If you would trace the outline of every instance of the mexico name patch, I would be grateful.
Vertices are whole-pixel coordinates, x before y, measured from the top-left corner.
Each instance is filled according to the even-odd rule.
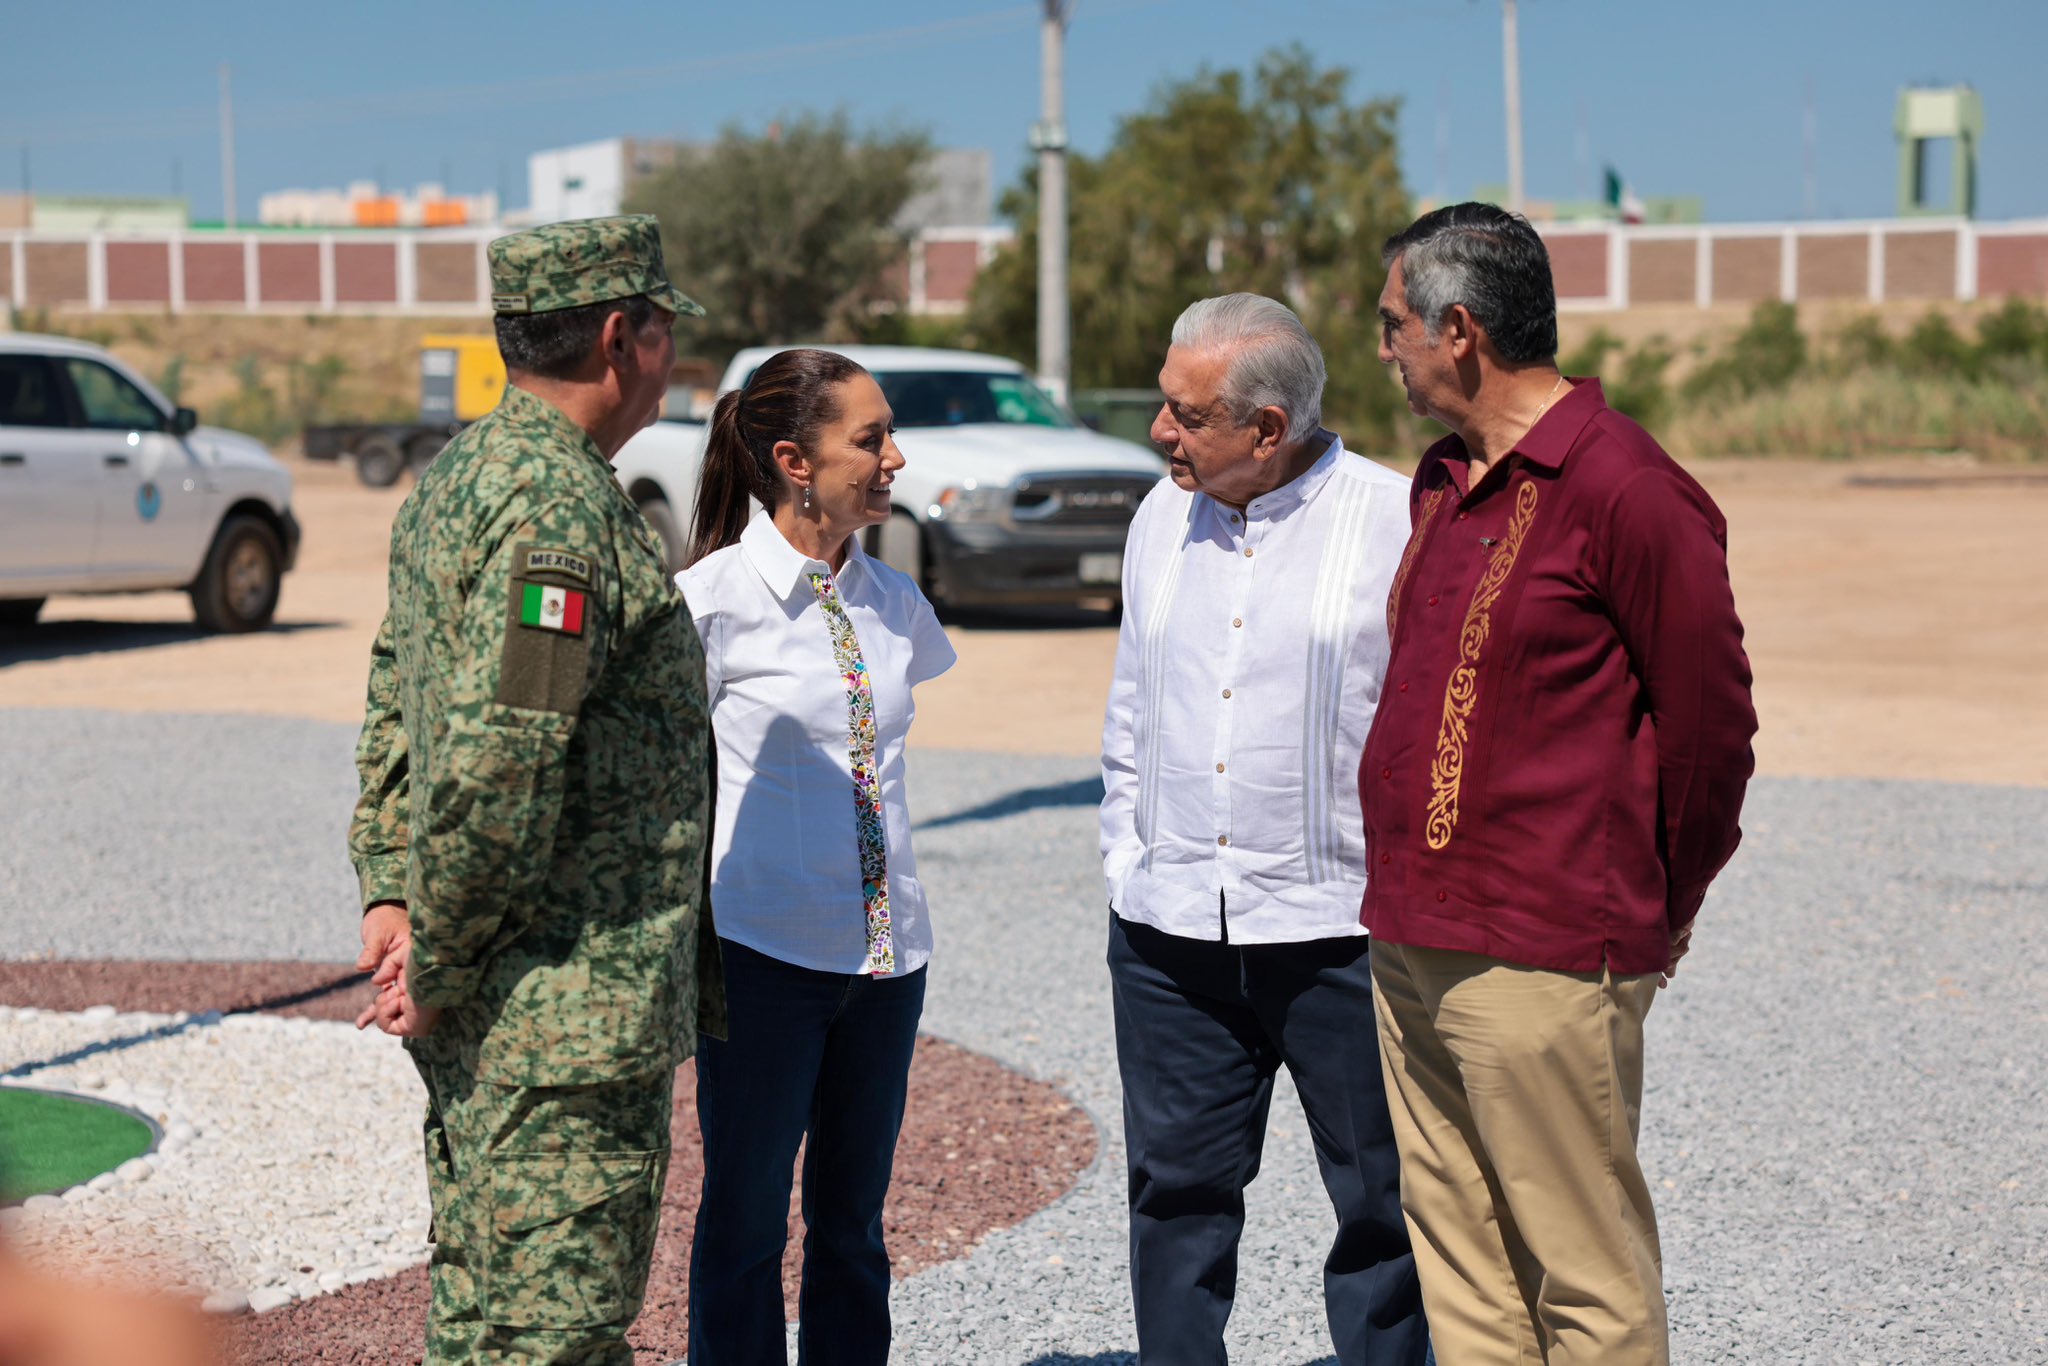
[[[592,562],[585,557],[563,551],[523,545],[520,549],[523,574],[554,573],[576,578],[588,584],[592,577]]]
[[[522,585],[523,593],[520,620],[524,625],[579,635],[582,631],[586,594],[576,590],[531,583]]]

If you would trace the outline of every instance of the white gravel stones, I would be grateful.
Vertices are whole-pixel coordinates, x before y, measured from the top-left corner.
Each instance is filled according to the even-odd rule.
[[[259,1314],[280,1308],[293,1302],[297,1298],[291,1290],[280,1287],[266,1287],[252,1292],[245,1298],[249,1311]]]
[[[417,1140],[421,1094],[414,1068],[395,1041],[338,1023],[236,1015],[210,1025],[166,1016],[96,1012],[16,1014],[0,1037],[0,1067],[12,1081],[132,1105],[162,1126],[159,1149],[59,1195],[27,1200],[15,1239],[54,1258],[97,1263],[132,1260],[175,1287],[260,1311],[424,1262],[426,1193]]]

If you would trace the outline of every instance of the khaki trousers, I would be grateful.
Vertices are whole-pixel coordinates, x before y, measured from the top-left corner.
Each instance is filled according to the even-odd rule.
[[[1642,1083],[1643,1027],[1659,978],[1534,969],[1474,954],[1394,945],[1374,940],[1372,962],[1382,1065],[1402,1166],[1401,1189],[1437,1360],[1444,1366],[1668,1363],[1668,1334],[1654,1209],[1636,1153]]]

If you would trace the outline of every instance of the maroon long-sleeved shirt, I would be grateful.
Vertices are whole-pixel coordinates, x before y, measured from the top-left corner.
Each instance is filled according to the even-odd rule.
[[[1637,424],[1608,408],[1598,380],[1577,380],[1472,488],[1464,443],[1452,435],[1426,452],[1411,488],[1413,531],[1389,598],[1391,665],[1359,773],[1370,866],[1361,920],[1381,942],[1466,951],[1548,969],[1646,974],[1666,967],[1671,933],[1695,917],[1709,883],[1735,851],[1756,726],[1748,666],[1726,568],[1726,522],[1710,498]]]

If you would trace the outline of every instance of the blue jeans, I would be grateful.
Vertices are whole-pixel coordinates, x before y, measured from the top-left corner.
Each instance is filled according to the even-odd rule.
[[[798,1360],[805,1366],[885,1366],[890,1344],[889,1269],[882,1220],[925,987],[925,969],[889,979],[800,968],[727,940],[722,942],[729,1015],[728,1040],[702,1038],[696,1059],[698,1115],[704,1150],[704,1180],[693,1236],[689,1283],[689,1360],[692,1366],[783,1366],[786,1360],[781,1270],[794,1159],[805,1138],[801,1207],[806,1227],[799,1307]]]
[[[1111,914],[1108,953],[1129,1168],[1131,1276],[1140,1358],[1147,1366],[1223,1366],[1223,1331],[1234,1301],[1246,1187],[1258,1174],[1275,1074],[1285,1064],[1300,1095],[1324,1184],[1336,1214],[1336,1232],[1324,1263],[1325,1313],[1340,1366],[1421,1366],[1430,1351],[1416,1266],[1399,1200],[1399,1162],[1378,1054],[1367,938],[1351,937],[1248,946],[1183,938]]]

